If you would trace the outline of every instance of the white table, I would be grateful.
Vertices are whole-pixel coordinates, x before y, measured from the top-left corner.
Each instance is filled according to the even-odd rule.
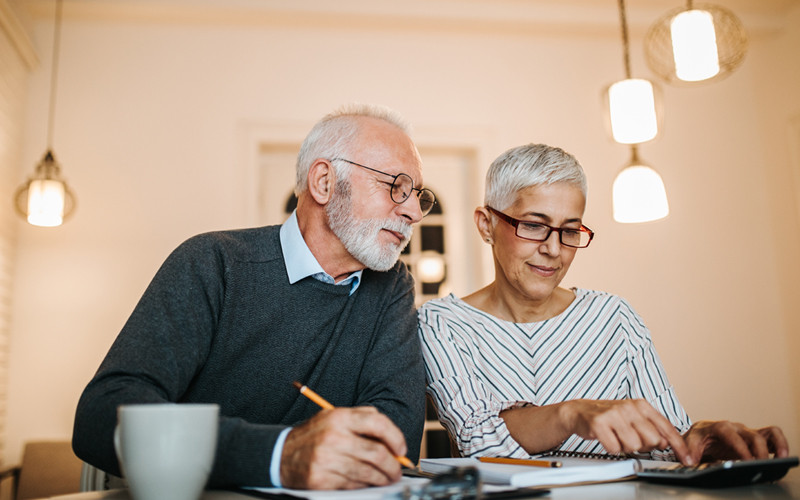
[[[790,470],[786,477],[777,483],[724,489],[707,489],[675,487],[632,481],[568,487],[553,488],[549,495],[537,498],[560,500],[651,500],[672,499],[695,500],[728,500],[756,498],[762,500],[777,500],[800,499],[800,468],[796,468]],[[127,490],[110,490],[106,491],[89,492],[51,497],[60,500],[132,500]],[[205,491],[201,500],[240,500],[256,498],[228,491]]]

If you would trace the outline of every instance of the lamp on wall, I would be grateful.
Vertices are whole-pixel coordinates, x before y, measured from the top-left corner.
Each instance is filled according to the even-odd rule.
[[[623,58],[625,73],[625,79],[616,82],[608,87],[606,94],[612,136],[615,141],[624,144],[636,144],[646,142],[655,138],[658,132],[658,118],[656,98],[656,88],[653,83],[648,80],[639,78],[632,78],[629,50],[628,30],[625,11],[624,0],[619,0],[619,7],[622,39],[623,43]]]
[[[51,227],[61,225],[64,219],[70,216],[75,207],[75,197],[66,182],[62,179],[59,166],[52,151],[53,124],[54,118],[60,36],[62,0],[56,0],[53,58],[52,63],[50,97],[47,138],[47,151],[37,166],[33,175],[21,186],[17,190],[14,196],[14,203],[17,211],[32,225]]]
[[[656,170],[647,165],[639,159],[637,145],[631,145],[631,160],[618,174],[613,184],[613,217],[617,222],[626,223],[639,223],[662,219],[669,214],[669,205],[663,180]]]
[[[648,66],[660,78],[669,83],[690,85],[695,83],[715,81],[724,78],[736,69],[744,59],[747,46],[747,38],[746,33],[740,21],[731,11],[718,6],[706,4],[694,6],[692,0],[688,0],[686,6],[669,11],[655,22],[649,29],[645,39],[645,53]]]

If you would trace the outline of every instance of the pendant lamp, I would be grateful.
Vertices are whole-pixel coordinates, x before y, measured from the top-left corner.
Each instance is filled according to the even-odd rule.
[[[619,6],[621,30],[623,45],[623,59],[626,78],[609,86],[606,91],[606,100],[608,108],[612,136],[615,141],[624,144],[637,144],[652,140],[658,133],[658,118],[656,96],[656,89],[653,83],[648,80],[640,78],[632,78],[629,50],[628,32],[625,9],[624,0],[619,0]]]
[[[55,110],[56,91],[62,7],[62,0],[56,0],[56,6],[53,55],[52,60],[50,98],[47,135],[47,150],[32,176],[21,186],[17,190],[14,196],[14,202],[17,212],[24,217],[33,225],[47,227],[60,226],[67,217],[73,213],[75,206],[75,197],[68,185],[61,176],[60,167],[52,151],[53,126]]]
[[[671,10],[656,21],[649,29],[645,39],[645,55],[648,66],[662,80],[671,84],[690,86],[699,83],[720,80],[732,73],[743,61],[747,47],[747,35],[740,21],[729,9],[709,4],[694,5],[693,0],[688,0],[686,6]]]
[[[646,164],[639,159],[637,145],[631,145],[631,160],[618,174],[613,184],[613,217],[617,222],[626,223],[639,223],[653,221],[665,218],[669,213],[669,205],[663,180],[656,170]]]

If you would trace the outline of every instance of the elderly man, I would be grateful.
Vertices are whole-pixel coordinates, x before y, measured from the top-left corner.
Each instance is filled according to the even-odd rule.
[[[432,192],[422,188],[421,160],[402,120],[386,108],[356,105],[332,113],[316,124],[304,141],[297,162],[297,209],[282,226],[209,233],[190,238],[170,255],[152,281],[79,401],[72,445],[78,457],[112,474],[120,474],[112,442],[117,407],[125,403],[202,402],[220,404],[218,447],[209,485],[270,485],[299,488],[351,488],[392,483],[401,477],[397,456],[418,457],[424,414],[424,374],[417,340],[412,278],[398,257],[410,239],[412,224],[419,222],[435,203]],[[323,411],[292,387],[293,380],[307,384],[337,408]]]

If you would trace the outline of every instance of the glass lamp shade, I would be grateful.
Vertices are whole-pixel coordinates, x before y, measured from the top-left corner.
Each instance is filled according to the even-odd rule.
[[[65,181],[60,178],[60,168],[49,150],[37,166],[35,174],[15,192],[15,206],[17,210],[30,224],[45,227],[53,227],[61,225],[66,218],[73,212],[75,205],[75,198]]]
[[[65,203],[65,187],[64,183],[58,180],[40,179],[42,180],[33,180],[28,184],[27,217],[28,222],[33,225],[47,227],[53,227],[61,225],[63,222]]]
[[[665,187],[661,176],[652,168],[639,162],[634,151],[634,160],[618,174],[613,184],[613,216],[616,221],[622,223],[642,223],[661,219],[669,215],[669,207]]]
[[[718,52],[713,17],[708,11],[694,9],[682,12],[673,18],[670,26],[676,77],[684,81],[701,81],[716,76],[720,70]]]
[[[654,88],[650,81],[643,79],[627,79],[616,82],[608,88],[607,95],[611,131],[614,141],[624,144],[636,144],[646,142],[655,138],[658,132],[658,121]]]

